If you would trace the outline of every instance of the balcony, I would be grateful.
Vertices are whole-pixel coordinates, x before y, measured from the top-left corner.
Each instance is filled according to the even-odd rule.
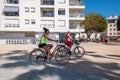
[[[5,24],[5,27],[8,28],[14,28],[17,27],[15,28],[19,27],[19,24]]]
[[[69,17],[78,18],[85,18],[85,14],[81,13],[70,13]]]
[[[41,20],[40,23],[40,27],[42,28],[46,27],[47,28],[54,28],[54,23],[55,25],[54,20]]]
[[[41,8],[41,17],[54,17],[54,8]]]
[[[54,28],[54,24],[40,24],[40,27],[42,28],[46,27],[44,28]]]
[[[19,0],[5,0],[5,3],[8,4],[19,4]]]
[[[78,24],[70,23],[69,29],[85,29],[85,26],[83,25]]]
[[[19,16],[19,7],[11,6],[5,6],[3,10],[4,14],[4,16]]]
[[[70,6],[85,6],[84,3],[78,0],[70,0],[69,5]]]
[[[54,0],[42,0],[41,3],[41,5],[54,5]]]
[[[4,16],[19,16],[19,13],[17,12],[4,12]]]

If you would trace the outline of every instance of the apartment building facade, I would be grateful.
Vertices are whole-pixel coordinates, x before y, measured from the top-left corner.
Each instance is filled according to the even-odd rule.
[[[43,27],[45,27],[49,29],[51,33],[50,34],[49,36],[55,39],[59,39],[59,41],[63,40],[63,38],[64,34],[68,31],[70,31],[73,33],[73,37],[78,37],[78,33],[83,32],[85,31],[84,27],[85,26],[80,24],[81,21],[85,20],[85,18],[84,13],[81,12],[85,9],[85,5],[82,2],[82,0],[1,0],[0,3],[1,4],[0,7],[0,44],[29,44],[39,42],[39,40],[43,32]]]
[[[107,19],[107,25],[108,23],[107,28],[107,36],[110,37],[117,37],[118,36],[117,23],[118,16],[116,15],[111,15],[113,16],[109,16]]]

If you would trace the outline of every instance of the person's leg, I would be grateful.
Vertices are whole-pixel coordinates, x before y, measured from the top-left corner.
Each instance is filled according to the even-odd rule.
[[[47,44],[48,49],[49,48],[50,53],[49,55],[48,53],[49,59],[53,56],[51,56],[51,51],[50,51],[53,47],[53,45],[51,44]]]
[[[50,48],[48,49],[52,49],[54,47],[52,46],[54,45],[50,44],[45,45]]]
[[[74,43],[71,41],[70,41],[69,45],[70,43],[70,49],[72,47]]]
[[[49,61],[51,52],[50,51],[48,47],[49,46],[45,46],[43,47],[48,54],[47,59],[47,61]]]
[[[69,44],[67,40],[64,40],[64,42],[68,47],[69,45]]]

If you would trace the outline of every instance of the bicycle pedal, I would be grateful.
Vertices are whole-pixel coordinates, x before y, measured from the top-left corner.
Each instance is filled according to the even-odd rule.
[[[69,54],[72,55],[71,51]]]
[[[44,61],[48,60],[47,59],[47,57],[44,57]]]

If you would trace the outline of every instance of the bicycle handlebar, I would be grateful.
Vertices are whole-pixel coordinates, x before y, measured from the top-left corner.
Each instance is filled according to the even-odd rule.
[[[79,40],[75,39],[73,42],[73,43],[78,44],[82,43],[84,40],[80,40],[79,38]]]

